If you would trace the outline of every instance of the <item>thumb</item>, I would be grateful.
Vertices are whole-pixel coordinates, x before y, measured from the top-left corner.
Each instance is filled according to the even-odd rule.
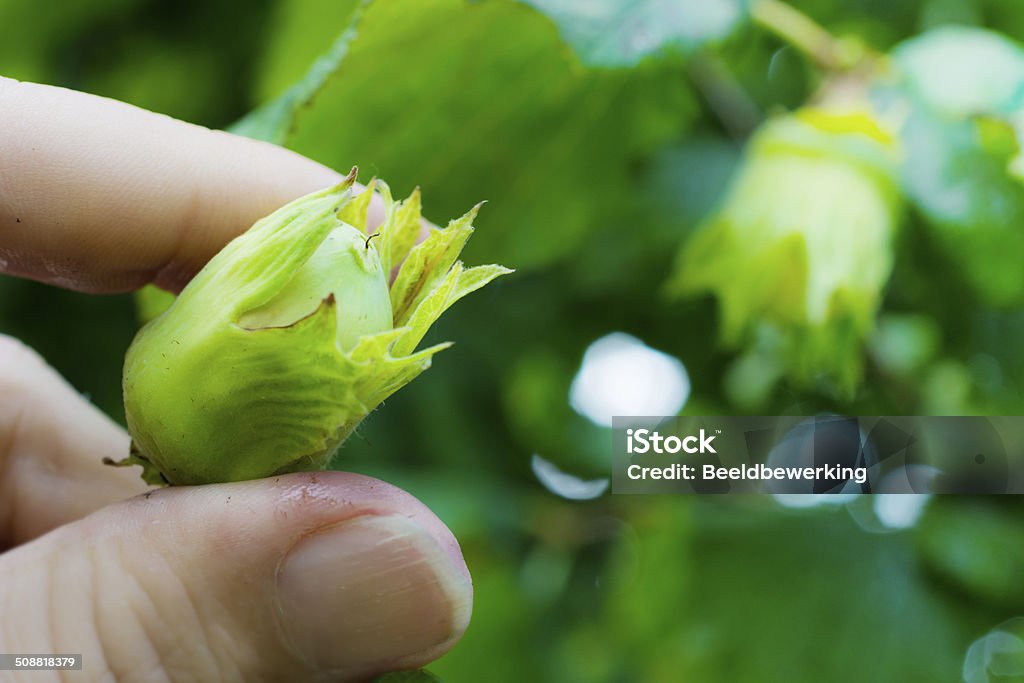
[[[232,484],[159,490],[104,509],[0,556],[0,652],[83,654],[84,681],[199,681],[359,680],[386,671],[420,666],[443,654],[462,634],[471,610],[471,584],[456,541],[440,521],[412,496],[381,482],[352,474],[327,472]]]

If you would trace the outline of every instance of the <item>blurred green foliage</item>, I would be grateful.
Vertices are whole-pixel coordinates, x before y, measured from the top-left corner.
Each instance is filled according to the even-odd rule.
[[[457,306],[425,342],[455,338],[457,346],[371,418],[343,450],[340,466],[386,478],[424,499],[459,535],[476,582],[474,622],[461,645],[431,668],[447,681],[920,681],[959,680],[969,644],[1024,609],[1019,551],[1024,508],[1017,500],[932,499],[917,526],[900,530],[864,521],[863,502],[792,510],[770,499],[605,498],[574,503],[545,490],[529,470],[533,452],[584,478],[607,476],[609,433],[569,407],[568,393],[586,347],[604,334],[620,330],[684,361],[693,387],[686,413],[1014,414],[1022,410],[1024,186],[1014,172],[1024,91],[1024,4],[997,0],[808,0],[792,3],[804,16],[880,55],[883,68],[835,75],[746,13],[749,1],[377,0],[369,4],[351,40],[336,42],[349,23],[354,0],[211,1],[103,0],[99,2],[0,0],[0,74],[95,92],[214,127],[227,127],[267,102],[278,122],[245,133],[268,137],[343,171],[355,164],[390,181],[399,196],[421,184],[428,216],[456,215],[486,198],[467,262],[502,262],[521,271]],[[711,296],[672,300],[661,295],[679,250],[717,209],[744,157],[744,143],[768,118],[818,100],[840,76],[851,77],[884,123],[897,129],[901,146],[900,191],[909,208],[892,243],[893,272],[863,350],[840,357],[865,370],[850,398],[791,376],[771,335],[753,335],[739,351],[718,345],[719,305]],[[0,329],[33,345],[98,406],[120,420],[120,362],[136,326],[130,297],[90,297],[6,277],[0,281]],[[289,91],[334,44],[335,54],[307,84]]]

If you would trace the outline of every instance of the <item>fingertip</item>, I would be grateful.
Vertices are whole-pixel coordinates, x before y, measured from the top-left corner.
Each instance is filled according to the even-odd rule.
[[[474,596],[470,576],[454,535],[425,505],[408,493],[385,482],[358,474],[328,471],[284,475],[256,481],[192,487],[170,487],[139,496],[113,511],[104,526],[145,528],[146,520],[161,519],[161,534],[134,552],[168,554],[170,547],[182,548],[180,556],[171,557],[175,574],[202,577],[206,584],[192,586],[197,594],[215,593],[219,603],[236,612],[223,623],[239,622],[238,613],[270,598],[261,610],[278,621],[282,647],[307,668],[325,673],[333,680],[351,680],[391,670],[421,666],[442,655],[459,640],[469,624]],[[273,647],[255,648],[271,654]]]
[[[255,221],[293,199],[339,181],[341,175],[316,162],[278,146],[187,123],[106,98],[45,85],[2,81],[0,87],[5,106],[0,109],[0,151],[5,173],[0,180],[0,228],[6,236],[0,250],[5,272],[87,292],[114,292],[130,290],[152,281],[172,291],[179,288],[231,239],[249,228]]]
[[[351,505],[364,506],[374,514],[406,516],[427,531],[448,555],[466,578],[471,578],[459,542],[452,531],[430,508],[412,494],[394,485],[376,478],[356,473],[329,470],[320,472],[297,473],[275,477],[272,483],[280,488],[282,505],[296,500],[305,501],[317,498],[342,496]]]
[[[136,472],[112,469],[101,464],[103,456],[127,453],[129,440],[126,433],[72,387],[36,352],[16,339],[0,334],[0,545],[15,545],[35,538],[63,524],[77,520],[109,504],[126,498],[146,488]]]
[[[314,668],[359,676],[422,665],[448,650],[460,638],[468,623],[472,597],[469,583],[429,532],[412,518],[402,515],[368,514],[319,530],[301,539],[283,561],[278,573],[277,589],[283,631],[294,651]]]

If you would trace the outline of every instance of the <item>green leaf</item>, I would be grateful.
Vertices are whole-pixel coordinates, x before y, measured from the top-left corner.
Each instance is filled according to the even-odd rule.
[[[1020,256],[1024,251],[1024,187],[1007,169],[1019,151],[1012,128],[992,119],[955,120],[941,119],[919,107],[903,127],[903,137],[906,153],[904,189],[916,204],[931,230],[937,244],[980,298],[992,305],[1012,305],[1024,300],[1024,270],[1020,266]]]
[[[366,232],[369,205],[379,180],[373,178],[367,185],[364,190],[354,197],[352,201],[345,205],[337,214],[339,219],[355,227],[365,234]]]
[[[670,49],[688,51],[705,43],[727,37],[745,13],[745,3],[741,0],[521,0],[552,18],[565,40],[576,52],[583,63],[590,66],[613,67],[633,66],[648,56]]]
[[[481,288],[498,277],[514,272],[513,270],[499,265],[492,264],[461,270],[456,288],[449,300],[449,304]]]
[[[290,87],[279,96],[251,112],[228,128],[231,133],[283,145],[292,129],[296,113],[303,107],[308,106],[330,77],[340,66],[348,52],[350,43],[355,39],[359,22],[365,9],[372,0],[359,0],[351,12],[348,23],[326,53],[315,61],[302,79]],[[155,318],[169,308],[175,296],[152,285],[148,285],[135,294],[139,320],[144,323]],[[365,224],[366,209],[371,193],[364,193],[344,209],[344,215],[338,214],[341,218],[362,229]]]
[[[507,268],[495,265],[481,266],[465,270],[460,262],[456,262],[450,269],[444,279],[419,302],[407,323],[406,331],[395,344],[392,353],[399,356],[412,352],[432,325],[447,309],[461,298],[485,285],[500,276],[514,272]]]
[[[329,166],[346,169],[354,164],[387,178],[399,195],[420,184],[427,199],[426,217],[456,215],[481,200],[489,200],[487,226],[467,249],[466,261],[509,262],[521,268],[543,266],[574,255],[587,235],[601,227],[620,226],[635,218],[637,161],[663,141],[676,136],[690,122],[694,108],[689,86],[672,64],[646,64],[633,71],[584,71],[567,53],[554,25],[539,13],[514,0],[472,3],[461,0],[393,0],[369,5],[342,67],[310,105],[296,112],[294,133],[287,146]],[[323,0],[286,1],[279,34],[270,48],[266,91],[279,89],[286,78],[299,78],[316,45],[328,46],[337,32],[334,4]]]
[[[96,27],[106,22],[116,22],[139,11],[141,0],[100,0],[90,3],[84,3],[73,0],[57,0],[46,5],[45,12],[34,0],[3,0],[0,4],[0,26],[3,30],[0,42],[0,68],[4,76],[26,81],[53,82],[55,76],[67,79],[70,75],[61,72],[59,59],[61,52],[90,35],[95,35]],[[75,76],[78,80],[91,75],[87,68]]]
[[[397,357],[393,355],[371,356],[369,350],[377,344],[371,337],[364,337],[360,345],[366,344],[365,349],[358,346],[350,357],[346,358],[355,393],[370,410],[374,408],[398,390],[406,385],[431,366],[432,357],[437,353],[450,347],[452,343],[448,342],[435,345],[422,350],[412,355]],[[379,333],[389,340],[395,331]],[[358,361],[359,357],[366,358],[362,362]]]
[[[421,195],[418,187],[408,198],[394,207],[393,213],[389,213],[386,224],[390,229],[382,229],[382,258],[388,269],[394,268],[406,258],[420,236],[423,224],[421,214]]]
[[[958,268],[964,280],[983,301],[991,305],[1015,305],[1024,299],[1024,272],[1019,267],[1018,255],[1024,251],[1024,187],[1019,176],[1022,166],[1018,137],[1024,103],[1024,46],[992,30],[948,25],[903,42],[892,52],[900,78],[898,87],[911,97],[910,115],[902,130],[906,153],[904,189],[918,206],[939,247]]]
[[[456,262],[447,272],[442,281],[423,298],[409,317],[406,323],[406,332],[396,343],[394,350],[395,355],[403,355],[412,351],[426,333],[433,322],[437,320],[447,307],[448,303],[454,292],[463,268],[461,262]]]
[[[762,683],[766,680],[808,681],[836,683],[958,681],[964,655],[970,642],[1001,619],[991,612],[942,592],[925,572],[915,570],[916,554],[909,533],[871,534],[860,529],[843,508],[781,513],[770,500],[729,504],[696,501],[690,521],[669,517],[680,505],[647,508],[649,523],[634,543],[621,544],[621,577],[604,576],[601,583],[609,587],[606,641],[630,668],[627,680]],[[817,644],[798,653],[792,647],[798,642]],[[828,630],[829,638],[821,640],[822,629]]]
[[[389,185],[382,181],[378,181],[377,186],[384,203],[386,212],[384,221],[378,230],[379,241],[377,245],[380,256],[386,270],[390,272],[406,258],[421,235],[424,225],[421,212],[422,207],[420,190],[417,186],[408,198],[402,201],[394,201]]]
[[[454,220],[444,229],[432,228],[427,238],[412,249],[402,266],[391,288],[391,298],[395,326],[401,326],[407,323],[419,304],[447,274],[449,269],[455,262],[474,229],[472,223],[479,209],[479,205],[458,219]]]
[[[144,324],[158,317],[174,303],[177,296],[154,285],[150,284],[145,286],[136,292],[134,297],[136,309],[136,314],[139,324]]]
[[[1020,589],[1020,578],[1024,570],[1024,528],[1021,524],[1021,506],[1010,499],[1006,504],[980,498],[941,497],[928,506],[916,530],[917,545],[927,566],[944,580],[972,596],[994,606],[1024,607],[1024,596]]]
[[[930,108],[945,115],[966,116],[975,114],[1007,112],[1020,107],[1024,91],[1024,48],[1014,41],[996,32],[978,28],[962,26],[945,26],[904,41],[892,52],[903,86]]]
[[[365,9],[373,0],[360,0],[353,11],[344,30],[338,36],[327,52],[314,62],[304,77],[276,98],[249,113],[230,127],[228,131],[244,136],[277,144],[284,144],[293,128],[296,114],[302,108],[308,106],[340,66],[349,52],[350,45],[357,35],[357,30]]]

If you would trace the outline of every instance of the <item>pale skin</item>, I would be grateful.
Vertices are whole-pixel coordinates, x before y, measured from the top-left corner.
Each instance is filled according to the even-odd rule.
[[[470,578],[455,538],[439,519],[412,496],[384,482],[341,472],[291,475],[242,483],[148,490],[136,470],[103,466],[103,457],[122,458],[128,451],[129,436],[76,392],[34,352],[12,338],[0,335],[0,653],[81,653],[85,670],[73,673],[0,671],[1,682],[42,681],[355,681],[391,670],[423,666],[443,654],[462,636],[473,604]],[[282,148],[199,127],[103,98],[0,78],[0,271],[88,293],[125,292],[149,283],[179,290],[217,250],[259,218],[298,196],[338,181],[338,173]],[[373,204],[370,219],[380,222],[383,207]]]

